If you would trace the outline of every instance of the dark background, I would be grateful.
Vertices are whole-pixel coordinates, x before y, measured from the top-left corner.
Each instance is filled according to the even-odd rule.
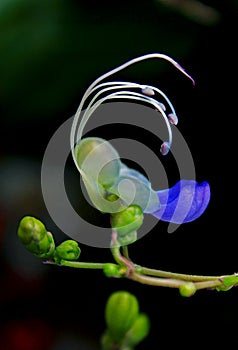
[[[142,63],[121,73],[120,78],[158,86],[171,98],[181,118],[178,127],[188,144],[193,156],[198,181],[207,180],[211,186],[211,199],[208,209],[197,221],[183,225],[173,234],[167,234],[167,224],[160,221],[153,231],[130,247],[131,257],[139,264],[160,269],[194,274],[217,275],[237,272],[237,219],[236,194],[237,172],[235,166],[237,161],[235,140],[237,63],[236,44],[238,12],[238,2],[234,0],[220,1],[137,1],[117,2],[105,1],[45,0],[38,2],[27,0],[0,0],[0,97],[1,131],[0,146],[0,271],[1,275],[0,296],[0,350],[26,350],[99,349],[99,339],[105,327],[103,316],[105,301],[113,290],[125,289],[137,295],[142,310],[148,314],[151,320],[151,333],[137,349],[198,345],[203,346],[238,346],[238,293],[236,288],[226,292],[200,291],[191,298],[182,298],[176,290],[146,286],[128,280],[108,279],[99,271],[88,271],[44,265],[23,248],[16,235],[18,223],[23,215],[32,215],[40,218],[55,235],[58,241],[67,238],[52,221],[45,207],[41,193],[40,176],[42,158],[50,138],[60,125],[75,113],[83,93],[91,82],[102,74],[134,57],[148,53],[159,52],[169,55],[179,62],[196,81],[195,87],[168,64],[159,61]],[[110,251],[81,245],[83,261],[111,261]],[[121,126],[114,135],[112,129],[107,131],[109,136],[135,138],[146,143],[142,133]]]

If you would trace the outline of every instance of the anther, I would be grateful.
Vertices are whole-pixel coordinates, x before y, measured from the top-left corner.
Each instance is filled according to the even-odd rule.
[[[170,144],[167,142],[163,142],[163,144],[161,146],[160,151],[162,155],[167,155],[170,149]]]
[[[150,96],[154,96],[155,94],[155,93],[152,88],[151,88],[147,86],[143,88],[142,87],[141,92],[145,95]]]
[[[178,121],[178,119],[177,115],[173,114],[175,113],[172,113],[168,114],[168,120],[169,120],[171,124],[176,125],[177,125]]]

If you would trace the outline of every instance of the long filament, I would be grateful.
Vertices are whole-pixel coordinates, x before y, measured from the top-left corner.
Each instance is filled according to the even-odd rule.
[[[73,120],[70,137],[70,143],[72,155],[75,163],[79,171],[81,171],[77,164],[74,152],[75,144],[81,139],[84,126],[92,114],[105,100],[121,98],[135,100],[148,103],[152,105],[160,112],[164,119],[168,128],[169,136],[168,142],[164,142],[160,149],[165,150],[163,154],[167,154],[172,142],[172,135],[170,123],[168,117],[165,113],[161,103],[145,93],[139,93],[124,90],[115,92],[105,96],[96,101],[101,94],[110,91],[123,88],[138,88],[143,92],[143,89],[148,88],[150,91],[159,93],[165,100],[171,109],[173,115],[177,118],[173,105],[165,94],[158,88],[148,85],[144,85],[128,82],[108,82],[99,84],[101,81],[131,65],[147,59],[156,58],[164,59],[172,64],[195,84],[193,79],[177,62],[167,55],[156,53],[148,54],[132,59],[97,78],[88,88],[84,94],[79,105]],[[98,91],[90,102],[85,110],[80,123],[79,121],[82,110],[86,100],[89,96],[91,94],[102,87],[102,90]],[[162,148],[166,146],[166,150]]]

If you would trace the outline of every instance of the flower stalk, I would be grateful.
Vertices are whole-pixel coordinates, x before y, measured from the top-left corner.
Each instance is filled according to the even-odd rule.
[[[197,275],[172,272],[142,266],[133,262],[129,256],[129,252],[128,245],[121,246],[118,239],[118,233],[116,228],[112,228],[111,243],[111,253],[114,260],[105,263],[97,262],[89,262],[79,261],[81,250],[76,241],[72,240],[66,240],[58,245],[54,245],[53,253],[51,246],[54,241],[52,233],[48,245],[42,246],[42,240],[45,240],[48,235],[46,228],[39,220],[29,216],[26,216],[19,222],[18,235],[24,246],[37,257],[43,259],[44,264],[54,265],[64,267],[98,270],[102,270],[106,277],[125,278],[143,284],[160,287],[177,288],[182,296],[192,296],[196,291],[204,289],[208,290],[225,291],[229,290],[238,284],[238,274],[235,273],[230,275],[215,276]],[[30,243],[34,240],[34,244]],[[44,254],[42,248],[44,246]],[[48,252],[50,249],[50,255]]]

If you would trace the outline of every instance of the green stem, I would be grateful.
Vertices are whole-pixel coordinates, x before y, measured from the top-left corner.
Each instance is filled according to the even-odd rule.
[[[128,273],[132,273],[130,272],[134,271],[134,264],[124,256],[120,254],[120,248],[118,247],[113,247],[115,248],[111,248],[111,251],[113,256],[115,260],[119,265],[127,268],[128,269]]]
[[[123,246],[122,249],[124,249],[123,252],[126,255],[122,255],[120,251],[121,246],[120,245],[118,242],[117,238],[117,234],[116,230],[112,230],[111,248],[111,252],[115,260],[120,266],[124,266],[128,268],[128,272],[131,273],[133,270],[134,272],[134,264],[127,258],[128,254],[128,251],[126,250],[126,246]]]
[[[111,248],[111,252],[114,259],[119,266],[127,267],[127,274],[124,276],[130,279],[144,284],[156,286],[161,286],[173,288],[179,288],[185,283],[190,281],[195,284],[196,289],[212,289],[223,285],[222,278],[230,276],[215,276],[193,275],[177,273],[161,270],[153,269],[145,267],[135,264],[130,260],[128,250],[128,246],[119,246],[117,238],[117,233],[114,229],[112,232]],[[53,260],[49,260],[44,263],[49,264],[76,268],[93,269],[103,269],[107,263],[94,263],[88,262],[70,261],[62,259],[59,264]],[[120,250],[120,249],[122,249],[122,255]]]
[[[222,281],[221,281],[217,279],[217,280],[210,281],[196,282],[195,285],[197,290],[200,289],[208,289],[217,287],[223,285]]]
[[[124,263],[122,261],[121,257],[122,257],[120,252],[120,248],[118,247],[112,247],[111,250],[112,255],[115,261],[120,265],[124,265]]]
[[[160,286],[174,288],[178,288],[185,283],[183,281],[176,279],[167,279],[163,278],[153,277],[142,275],[139,274],[134,272],[130,275],[130,279],[131,279],[137,282],[144,284],[156,286]]]
[[[209,281],[217,281],[222,276],[213,276],[195,275],[176,273],[168,271],[153,269],[134,264],[134,271],[140,274],[157,277],[169,278],[182,280],[185,281],[198,282]],[[124,258],[125,257],[129,260],[128,246],[122,246]]]
[[[123,256],[127,258],[129,260],[131,259],[129,257],[128,246],[123,246],[122,248]]]
[[[148,268],[137,265],[135,265],[135,271],[141,274],[146,275],[168,278],[180,279],[180,280],[196,282],[197,281],[216,281],[222,276],[209,276],[197,275],[193,275],[177,273],[166,271]]]
[[[134,272],[130,275],[130,279],[140,283],[149,285],[166,287],[175,288],[179,288],[186,283],[184,279],[183,280],[168,278],[163,278],[153,277],[142,275],[139,274]],[[222,281],[218,279],[214,280],[210,280],[201,282],[195,282],[194,284],[196,288],[196,290],[201,289],[208,289],[217,287],[222,285]]]
[[[52,261],[47,261],[44,263],[48,264],[62,266],[64,266],[76,268],[95,269],[103,269],[106,263],[96,263],[82,262],[74,261],[62,260],[61,259],[60,264],[58,264]]]

